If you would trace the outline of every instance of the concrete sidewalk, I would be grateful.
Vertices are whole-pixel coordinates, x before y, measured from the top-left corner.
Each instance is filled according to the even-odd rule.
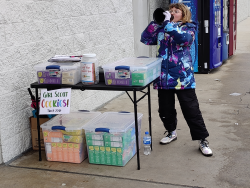
[[[212,157],[204,157],[198,149],[198,142],[191,140],[189,129],[183,117],[177,99],[176,103],[178,118],[178,125],[177,130],[178,136],[178,140],[168,145],[160,145],[159,141],[163,136],[164,128],[158,116],[157,91],[153,90],[151,91],[153,142],[153,152],[148,156],[143,155],[142,149],[140,152],[141,170],[137,170],[137,164],[136,157],[132,158],[125,167],[119,167],[100,165],[92,165],[86,160],[80,164],[75,164],[55,162],[47,162],[43,152],[43,161],[38,162],[38,152],[30,151],[7,165],[0,166],[0,187],[82,187],[86,188],[101,187],[166,187],[170,188],[189,187],[201,187],[214,188],[219,187],[223,188],[230,187],[250,187],[250,159],[249,161],[250,151],[249,147],[250,143],[249,135],[250,131],[249,115],[250,113],[250,77],[249,73],[250,67],[250,18],[249,18],[238,24],[237,43],[237,50],[236,54],[220,67],[208,74],[196,74],[197,89],[196,90],[203,116],[210,135],[208,139],[214,154]],[[133,111],[133,105],[129,98],[124,94],[97,110],[102,112],[111,111]],[[138,105],[138,112],[143,113],[142,130],[142,134],[148,130],[147,99],[142,99]],[[238,96],[229,95],[233,93],[241,93]]]

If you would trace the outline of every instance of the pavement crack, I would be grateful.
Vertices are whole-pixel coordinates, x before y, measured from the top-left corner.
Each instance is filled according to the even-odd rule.
[[[47,171],[52,172],[64,173],[73,174],[82,175],[93,176],[103,178],[121,179],[122,180],[135,181],[147,183],[154,184],[169,185],[178,187],[183,186],[181,187],[194,188],[204,188],[206,187],[194,186],[178,184],[168,183],[164,182],[152,181],[143,180],[130,178],[119,177],[111,176],[102,175],[94,174],[84,173],[76,172],[64,171],[60,170],[44,169],[40,168],[26,167],[19,166],[5,165],[12,168],[28,169],[31,170]]]

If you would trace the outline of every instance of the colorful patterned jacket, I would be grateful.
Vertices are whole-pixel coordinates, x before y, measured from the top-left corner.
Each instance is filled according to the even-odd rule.
[[[194,71],[192,63],[192,58],[190,52],[190,47],[193,43],[198,27],[196,23],[184,23],[180,22],[174,23],[167,21],[161,25],[157,25],[153,20],[143,32],[141,36],[141,42],[147,45],[157,45],[157,57],[162,57],[163,59],[161,67],[161,74],[159,78],[157,78],[154,84],[154,89],[174,89],[178,90],[183,89],[193,89],[196,85],[194,75]]]

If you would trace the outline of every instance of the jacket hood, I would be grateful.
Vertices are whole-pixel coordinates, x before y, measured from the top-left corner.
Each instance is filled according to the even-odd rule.
[[[198,29],[199,23],[196,21],[191,21],[190,23],[186,23],[187,26],[191,28],[195,28],[196,31],[198,31]]]
[[[190,23],[188,22],[185,23],[179,22],[176,23],[180,26],[183,25],[185,25],[190,28],[195,28],[196,32],[198,32],[198,27],[199,23],[196,21],[191,21]]]

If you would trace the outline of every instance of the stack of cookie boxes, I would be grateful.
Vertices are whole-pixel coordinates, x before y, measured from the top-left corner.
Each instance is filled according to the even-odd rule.
[[[96,118],[102,113],[99,112],[73,112],[69,114],[58,115],[53,118],[45,123],[41,125],[42,131],[43,131],[45,147],[46,155],[48,161],[58,161],[63,162],[80,163],[87,157],[86,142],[84,131],[83,127],[90,122]]]
[[[99,116],[84,127],[85,131],[87,146],[89,161],[89,163],[96,164],[123,166],[135,155],[136,151],[135,125],[134,117],[134,113],[126,113],[110,112],[106,112]],[[141,121],[143,114],[138,113],[138,131],[139,143],[140,145],[141,131]]]

